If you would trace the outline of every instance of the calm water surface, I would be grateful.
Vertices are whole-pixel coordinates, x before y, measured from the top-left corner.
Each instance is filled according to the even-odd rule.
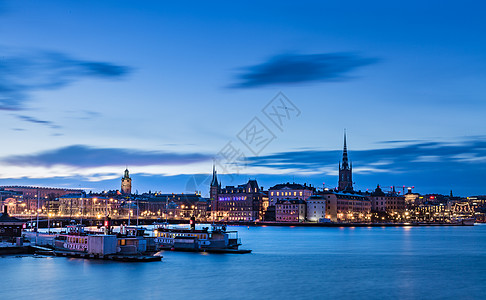
[[[478,225],[473,227],[352,228],[250,227],[230,227],[238,230],[245,248],[252,249],[254,253],[243,255],[229,255],[165,252],[163,262],[141,263],[124,263],[48,257],[37,258],[30,256],[21,257],[7,256],[0,258],[0,299],[237,299],[457,299],[486,299],[486,226]]]

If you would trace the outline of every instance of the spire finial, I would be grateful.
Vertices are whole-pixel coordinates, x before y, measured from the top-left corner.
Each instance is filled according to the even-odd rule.
[[[217,173],[215,169],[215,164],[213,159],[213,174],[211,184],[211,186],[218,186]]]
[[[346,129],[344,129],[344,141],[343,152],[342,167],[345,169],[349,168],[348,167],[348,161],[347,146],[347,142]]]

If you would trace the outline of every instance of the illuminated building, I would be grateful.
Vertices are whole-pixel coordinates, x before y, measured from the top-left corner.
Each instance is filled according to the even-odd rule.
[[[132,179],[129,176],[129,171],[127,168],[124,173],[124,176],[121,181],[121,190],[122,194],[129,195],[131,194],[132,183]]]
[[[276,202],[280,200],[294,199],[305,200],[315,193],[315,188],[311,186],[307,186],[307,184],[301,185],[303,184],[290,183],[289,182],[282,184],[278,184],[272,187],[268,191],[269,205],[275,205]]]
[[[306,203],[304,200],[294,199],[290,199],[288,200],[278,200],[275,205],[276,215],[276,222],[304,222],[306,218]]]
[[[317,222],[321,219],[326,218],[326,214],[327,200],[323,195],[316,195],[310,197],[306,200],[307,208],[306,220],[310,222]]]
[[[217,200],[213,200],[211,213],[212,215],[212,219],[216,221],[253,221],[261,219],[263,212],[262,207],[263,193],[260,189],[256,180],[249,180],[246,184],[235,186],[228,186],[218,189]]]

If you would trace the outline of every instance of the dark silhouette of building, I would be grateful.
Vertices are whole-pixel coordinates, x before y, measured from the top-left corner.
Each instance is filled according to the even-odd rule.
[[[24,221],[18,219],[13,217],[10,217],[7,212],[7,206],[4,206],[4,210],[2,214],[0,214],[0,241],[4,239],[8,239],[22,236],[22,230],[24,223]]]
[[[353,191],[352,170],[352,165],[348,160],[347,146],[346,139],[346,131],[344,134],[344,142],[343,153],[342,164],[340,161],[339,166],[339,175],[338,190],[341,191]]]

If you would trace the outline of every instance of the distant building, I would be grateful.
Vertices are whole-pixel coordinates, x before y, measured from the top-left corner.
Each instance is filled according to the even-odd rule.
[[[371,201],[373,211],[383,211],[388,213],[403,212],[405,209],[405,197],[401,196],[394,192],[388,193],[383,192],[379,185],[378,185],[374,192],[373,191],[369,197]]]
[[[0,214],[0,241],[4,240],[8,240],[14,238],[23,236],[22,235],[22,231],[24,223],[24,221],[18,219],[10,216],[7,212],[7,207],[5,206],[2,208],[4,209],[2,214]]]
[[[19,212],[18,209],[27,213],[36,213],[37,209],[42,209],[43,211],[48,207],[47,203],[57,198],[67,194],[76,193],[82,193],[84,190],[76,189],[50,188],[48,187],[22,186],[2,186],[1,188],[6,191],[12,191],[22,193],[22,203],[18,203],[22,206],[16,208],[17,212]]]
[[[22,192],[12,191],[7,191],[3,189],[0,188],[0,204],[2,204],[7,207],[7,213],[12,214],[20,214],[24,213],[26,214],[29,212],[27,204],[27,201],[24,200]]]
[[[278,200],[275,205],[276,217],[276,222],[304,222],[306,218],[306,203],[304,200],[296,199],[291,199],[287,200]]]
[[[348,160],[347,146],[346,139],[346,132],[344,135],[344,142],[343,153],[342,164],[340,161],[339,166],[339,173],[338,190],[341,191],[353,191],[352,170],[352,163],[349,163]]]
[[[124,173],[124,177],[121,180],[121,190],[122,194],[129,195],[131,194],[132,184],[132,180],[129,175],[129,171],[127,168]]]
[[[62,216],[90,218],[99,218],[107,216],[117,216],[122,215],[121,208],[122,200],[114,198],[110,198],[97,195],[88,195],[84,194],[70,194],[59,197],[59,202],[58,215]]]
[[[321,219],[326,218],[326,209],[328,201],[327,200],[323,195],[315,195],[310,197],[306,200],[307,208],[306,220],[310,222],[317,222]]]
[[[356,222],[369,221],[371,216],[371,201],[363,194],[352,192],[345,192],[325,191],[320,194],[328,201],[326,212],[326,218],[328,218],[335,222],[341,221],[348,222]]]
[[[134,198],[132,202],[139,206],[139,210],[142,217],[152,217],[174,219],[189,219],[194,216],[197,221],[204,221],[208,220],[209,198],[202,198],[200,194],[142,194],[142,195]]]
[[[404,217],[404,213],[406,209],[405,197],[397,194],[393,187],[393,191],[386,193],[378,185],[376,189],[368,196],[371,202],[371,208],[374,221],[393,220],[398,221]]]
[[[262,204],[263,198],[263,194],[258,185],[257,180],[249,180],[246,184],[235,186],[227,186],[224,188],[219,188],[219,183],[217,189],[215,188],[217,183],[213,181],[211,188],[212,209],[211,214],[214,221],[253,221],[261,219],[263,214]],[[213,198],[217,195],[216,199]]]
[[[311,187],[306,184],[302,185],[303,184],[290,183],[288,182],[283,184],[278,184],[272,187],[268,191],[269,205],[275,205],[276,202],[280,200],[293,199],[305,200],[315,193],[315,188]]]

